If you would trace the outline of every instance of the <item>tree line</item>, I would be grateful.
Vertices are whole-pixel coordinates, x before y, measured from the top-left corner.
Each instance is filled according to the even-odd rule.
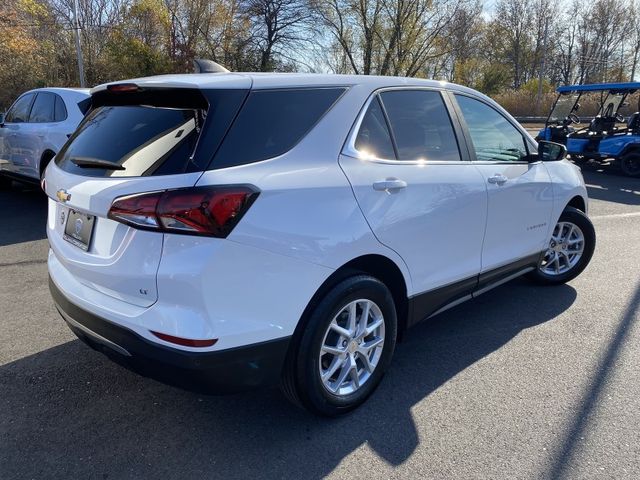
[[[74,35],[78,32],[84,60],[86,81],[89,86],[108,81],[156,74],[192,71],[192,58],[209,58],[234,71],[301,71],[412,76],[447,80],[475,88],[493,96],[517,99],[511,109],[531,109],[539,90],[546,94],[560,84],[627,81],[640,74],[640,0],[496,0],[489,8],[481,0],[78,0],[77,24],[74,14],[74,0],[0,0],[0,106],[6,108],[21,91],[40,86],[78,86],[79,82]]]

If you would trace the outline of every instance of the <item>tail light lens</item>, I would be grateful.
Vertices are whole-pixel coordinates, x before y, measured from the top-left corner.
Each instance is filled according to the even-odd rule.
[[[169,233],[178,233],[209,236],[224,238],[229,234],[258,196],[258,191],[255,187],[242,185],[238,186],[216,186],[196,187],[138,194],[117,198],[113,203],[108,214],[109,218],[141,229],[156,230]]]

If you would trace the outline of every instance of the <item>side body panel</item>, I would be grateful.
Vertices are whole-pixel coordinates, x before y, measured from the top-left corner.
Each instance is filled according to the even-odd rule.
[[[505,162],[492,164],[477,163],[475,166],[486,180],[497,174],[503,175],[507,180],[504,184],[499,184],[487,182],[488,194],[489,199],[487,225],[482,256],[482,272],[487,271],[543,251],[548,240],[547,231],[550,224],[553,205],[553,191],[549,174],[543,162],[528,164],[512,164]]]
[[[412,165],[362,160],[343,155],[340,163],[351,183],[358,202],[374,233],[380,242],[398,253],[408,265],[413,281],[413,293],[420,293],[477,275],[480,270],[483,238],[487,216],[487,193],[482,177],[470,162],[454,162],[440,164],[426,163],[422,165]],[[374,190],[373,183],[394,177],[406,181],[407,187],[392,193]]]
[[[550,238],[553,229],[563,211],[567,205],[573,198],[577,196],[583,199],[588,215],[588,194],[580,168],[567,160],[553,162],[545,162],[544,164],[550,176],[553,188],[553,206],[549,228],[547,232],[547,238]]]

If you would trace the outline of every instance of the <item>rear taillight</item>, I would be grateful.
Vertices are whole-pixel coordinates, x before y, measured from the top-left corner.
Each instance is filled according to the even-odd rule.
[[[258,196],[258,191],[255,187],[240,185],[242,186],[217,186],[195,187],[138,194],[117,198],[113,203],[108,214],[108,218],[142,229],[158,230],[164,232],[211,236],[223,238],[228,235]]]

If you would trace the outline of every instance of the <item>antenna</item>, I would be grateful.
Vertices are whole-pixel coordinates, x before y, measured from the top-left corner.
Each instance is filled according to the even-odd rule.
[[[194,67],[194,73],[229,73],[229,70],[217,63],[211,60],[205,59],[193,59]]]

